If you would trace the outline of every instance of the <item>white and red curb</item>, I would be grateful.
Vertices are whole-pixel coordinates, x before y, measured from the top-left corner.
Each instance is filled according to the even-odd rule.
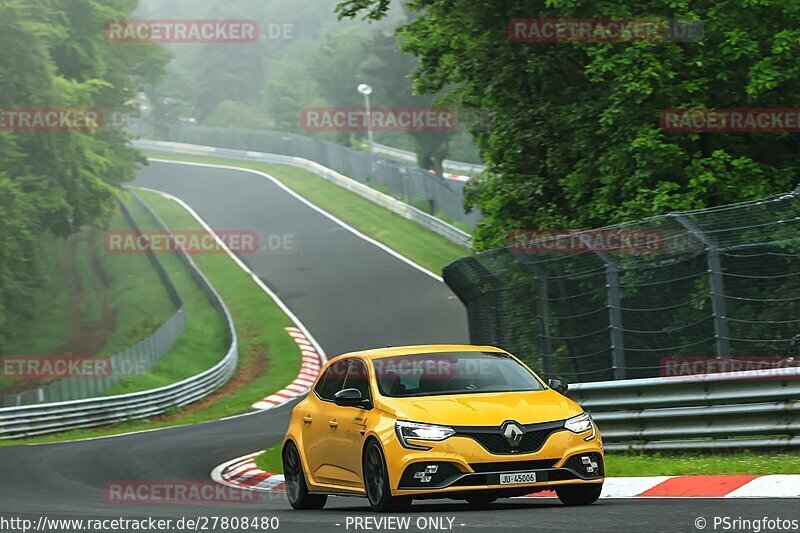
[[[800,475],[693,475],[689,476],[619,477],[606,477],[601,498],[611,499],[630,498],[800,498]],[[218,467],[212,475],[214,480],[229,486],[250,490],[268,492],[285,492],[283,475],[263,471],[255,465],[254,460],[260,452],[232,460]],[[544,491],[524,496],[526,498],[551,498],[556,496],[553,491]]]
[[[605,479],[601,498],[800,498],[800,475],[687,475],[681,476],[630,477],[611,477]],[[545,491],[525,496],[531,498],[556,496],[553,491]]]
[[[292,337],[301,349],[302,361],[300,373],[294,381],[283,389],[253,404],[252,408],[263,410],[271,409],[287,403],[308,391],[319,373],[322,359],[314,346],[298,327],[286,327],[286,331]]]
[[[284,476],[280,474],[275,474],[261,470],[255,464],[254,459],[263,452],[256,452],[227,462],[215,468],[211,475],[213,480],[224,485],[251,491],[270,492],[285,492],[284,483]]]

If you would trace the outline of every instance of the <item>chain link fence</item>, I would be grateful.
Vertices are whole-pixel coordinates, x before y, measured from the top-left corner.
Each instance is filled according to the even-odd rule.
[[[156,125],[141,121],[130,132],[144,138],[274,154],[303,158],[315,162],[378,190],[448,222],[469,230],[475,227],[480,215],[476,210],[466,214],[464,207],[463,183],[435,175],[421,168],[352,149],[335,143],[285,132],[209,127],[186,124],[160,123]]]
[[[574,382],[653,377],[733,368],[730,361],[767,361],[775,365],[795,365],[800,334],[800,187],[795,192],[744,203],[696,211],[671,214],[597,230],[547,233],[524,231],[511,234],[508,246],[457,261],[444,269],[444,279],[467,307],[472,343],[498,346],[517,354],[548,376],[560,376]]]
[[[98,358],[97,372],[91,376],[72,377],[58,380],[40,387],[0,397],[0,407],[9,407],[76,400],[98,396],[124,380],[150,371],[171,348],[186,329],[186,318],[183,303],[167,273],[163,266],[154,254],[147,254],[148,259],[163,285],[171,301],[178,310],[153,333],[132,346],[107,358]],[[124,203],[120,200],[119,205],[122,213],[131,228],[138,233],[140,230]]]

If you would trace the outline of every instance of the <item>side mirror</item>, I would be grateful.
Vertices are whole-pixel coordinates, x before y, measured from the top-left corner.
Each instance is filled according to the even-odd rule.
[[[368,398],[364,398],[359,390],[354,388],[350,388],[341,390],[334,394],[334,403],[339,406],[350,407],[361,407],[366,408],[370,406],[370,401]]]
[[[550,388],[563,395],[568,391],[568,384],[558,379],[548,379],[548,385]]]

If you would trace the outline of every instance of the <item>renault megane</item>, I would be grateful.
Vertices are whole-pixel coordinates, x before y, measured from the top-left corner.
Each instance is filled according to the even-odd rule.
[[[557,379],[545,384],[532,370],[508,352],[488,346],[434,345],[377,349],[346,354],[328,362],[314,384],[311,393],[294,408],[282,452],[288,502],[296,509],[322,509],[329,495],[366,496],[374,511],[399,510],[415,499],[440,498],[462,499],[474,505],[487,505],[497,499],[552,489],[565,505],[586,505],[598,500],[604,479],[602,439],[590,416],[563,394],[567,387]]]

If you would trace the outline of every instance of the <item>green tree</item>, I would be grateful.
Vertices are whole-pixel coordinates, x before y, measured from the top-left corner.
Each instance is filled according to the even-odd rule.
[[[491,113],[495,126],[475,135],[482,158],[488,165],[487,175],[470,183],[467,205],[480,208],[486,217],[475,232],[478,249],[502,244],[511,228],[595,227],[669,211],[720,205],[792,188],[798,168],[798,142],[793,134],[677,134],[660,131],[659,111],[670,108],[795,107],[800,95],[800,32],[796,24],[800,11],[798,0],[692,2],[656,0],[593,2],[582,0],[502,0],[486,3],[457,0],[414,0],[409,5],[420,15],[403,29],[404,49],[422,60],[414,81],[419,91],[434,93],[448,87],[452,96],[467,105]],[[653,18],[702,21],[705,32],[700,42],[533,43],[513,42],[509,37],[509,22],[516,18],[560,18]],[[341,17],[383,18],[389,9],[389,0],[345,0],[337,8]]]
[[[0,253],[0,349],[9,329],[9,317],[25,317],[28,290],[36,281],[36,241],[46,232],[65,237],[88,224],[103,225],[114,208],[118,185],[133,178],[137,154],[127,146],[127,139],[122,132],[109,124],[95,131],[26,131],[7,127],[0,134],[0,231],[3,249]],[[125,104],[145,81],[154,81],[163,70],[167,57],[156,45],[123,45],[108,43],[103,36],[103,25],[108,20],[128,18],[136,3],[126,0],[8,0],[0,5],[0,110],[35,108],[67,108],[100,109],[107,123],[114,112],[126,109]]]

